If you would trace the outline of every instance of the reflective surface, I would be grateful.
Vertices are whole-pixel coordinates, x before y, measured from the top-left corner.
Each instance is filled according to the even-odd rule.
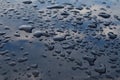
[[[120,78],[120,20],[120,0],[0,0],[0,80],[119,80]]]

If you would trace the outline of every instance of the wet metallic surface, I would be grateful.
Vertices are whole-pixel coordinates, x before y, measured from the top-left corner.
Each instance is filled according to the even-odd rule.
[[[23,3],[23,1],[30,1],[28,0],[0,0],[0,80],[119,80],[120,78],[120,8],[119,3],[120,5],[120,0],[80,0],[31,0],[32,2]],[[102,12],[107,13],[102,17],[98,15]],[[25,26],[24,28],[20,29],[24,24]],[[110,16],[106,18],[109,14]],[[32,27],[30,30],[30,26]]]

